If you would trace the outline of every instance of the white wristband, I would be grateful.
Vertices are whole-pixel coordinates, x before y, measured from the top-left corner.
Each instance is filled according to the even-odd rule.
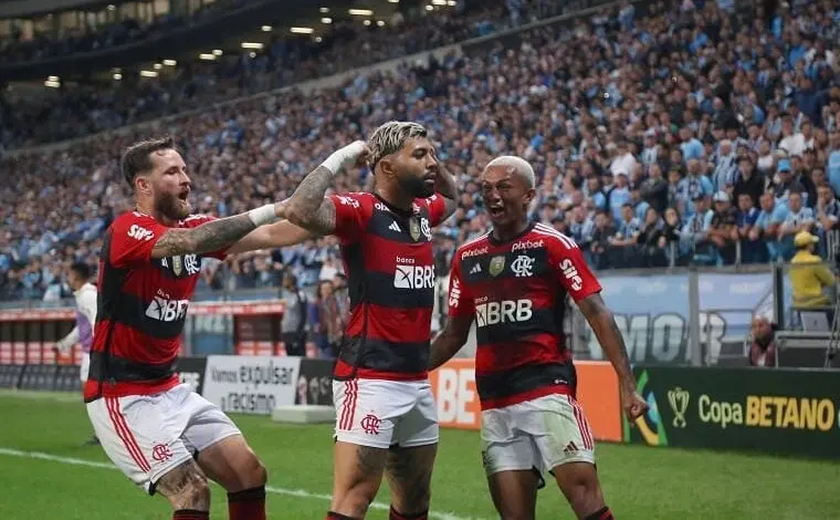
[[[341,169],[345,158],[345,154],[340,150],[332,153],[321,165],[326,168],[335,176]]]
[[[258,227],[263,225],[272,223],[279,220],[275,212],[274,204],[266,204],[266,205],[253,209],[248,212],[248,216],[253,223]]]

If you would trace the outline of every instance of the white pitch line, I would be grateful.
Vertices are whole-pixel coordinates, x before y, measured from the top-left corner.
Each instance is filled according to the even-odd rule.
[[[62,457],[40,452],[31,452],[8,448],[4,448],[0,447],[0,455],[3,455],[22,458],[30,458],[66,464],[91,467],[96,468],[117,470],[116,466],[110,463],[100,462],[68,457]],[[275,494],[327,501],[332,501],[332,495],[313,493],[302,489],[296,490],[266,486],[266,491]],[[450,513],[430,512],[428,517],[443,520],[474,520],[469,517],[463,517]],[[373,502],[370,507],[374,509],[389,510],[391,506],[377,502]]]

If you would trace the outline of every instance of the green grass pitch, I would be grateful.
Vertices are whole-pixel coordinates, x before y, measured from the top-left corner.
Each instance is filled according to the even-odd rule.
[[[777,519],[840,518],[840,463],[827,461],[784,459],[765,456],[622,445],[600,444],[597,448],[599,470],[607,502],[619,519]],[[92,432],[79,396],[4,392],[0,397],[0,520],[158,520],[171,518],[168,505],[161,497],[148,497],[111,466],[100,447],[82,445]],[[323,519],[331,489],[331,427],[327,425],[302,426],[278,424],[265,417],[233,416],[269,471],[268,512],[271,519]],[[495,518],[480,464],[478,432],[443,430],[433,484],[432,519]],[[540,491],[537,519],[574,518],[559,491],[552,485]],[[211,518],[227,519],[225,496],[220,487],[214,487]],[[388,490],[384,484],[368,519],[387,519]]]

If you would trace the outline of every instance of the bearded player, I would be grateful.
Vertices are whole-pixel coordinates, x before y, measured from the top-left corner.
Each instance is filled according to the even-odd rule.
[[[482,410],[483,458],[493,503],[503,519],[534,519],[537,490],[542,484],[542,471],[550,471],[579,519],[606,520],[613,517],[603,498],[595,467],[593,437],[580,404],[576,400],[576,373],[563,331],[566,294],[571,295],[592,327],[618,375],[623,406],[629,418],[634,419],[646,410],[646,402],[638,395],[623,341],[613,318],[599,294],[601,287],[587,266],[579,248],[571,239],[547,226],[529,221],[527,210],[536,192],[533,168],[520,157],[502,156],[490,162],[482,174],[482,194],[494,228],[488,233],[461,246],[453,259],[449,293],[450,319],[442,333],[433,341],[430,368],[437,368],[453,356],[466,341],[473,319],[477,322],[476,382]]]
[[[427,373],[435,279],[430,230],[454,213],[457,192],[452,177],[441,170],[425,129],[417,123],[391,121],[377,128],[366,145],[359,141],[334,153],[304,180],[288,202],[286,215],[291,221],[317,234],[334,234],[340,238],[351,300],[351,313],[335,366],[333,387],[337,418],[335,434],[333,499],[327,519],[363,519],[380,486],[384,471],[391,491],[390,519],[427,519],[430,500],[430,482],[438,441],[438,420]],[[355,164],[366,158],[376,178],[373,193],[352,193],[324,198],[325,191],[340,168]]]
[[[108,457],[133,481],[151,494],[159,493],[168,499],[174,510],[173,519],[196,520],[209,518],[210,495],[208,477],[227,490],[230,520],[264,520],[266,471],[233,422],[216,406],[192,391],[188,384],[180,384],[175,370],[187,308],[199,275],[202,257],[224,258],[226,254],[292,244],[307,238],[309,234],[285,221],[275,222],[282,211],[282,204],[271,204],[224,219],[192,214],[188,198],[192,187],[186,166],[171,138],[140,142],[127,149],[122,158],[122,173],[134,192],[136,210],[119,215],[107,230],[100,258],[98,309],[89,373],[84,392],[89,417]]]

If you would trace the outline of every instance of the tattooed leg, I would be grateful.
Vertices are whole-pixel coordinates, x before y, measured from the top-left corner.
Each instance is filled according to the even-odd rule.
[[[407,448],[393,448],[388,452],[385,474],[391,490],[392,498],[392,507],[402,516],[410,518],[420,517],[429,510],[430,498],[430,487],[432,471],[437,449],[437,444]]]
[[[379,489],[385,464],[387,449],[367,447],[339,441],[335,443],[334,456],[334,487],[331,511],[336,513],[354,518],[363,518],[370,504],[374,499]]]
[[[190,459],[163,475],[156,483],[156,491],[167,498],[172,505],[174,510],[184,510],[209,511],[210,501],[210,491],[207,478],[194,460]]]

